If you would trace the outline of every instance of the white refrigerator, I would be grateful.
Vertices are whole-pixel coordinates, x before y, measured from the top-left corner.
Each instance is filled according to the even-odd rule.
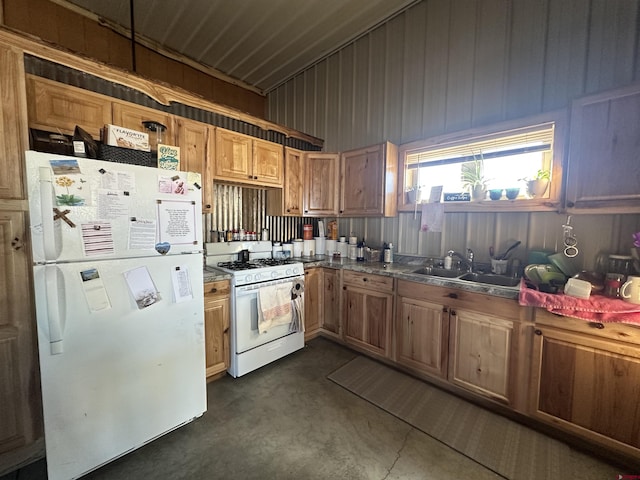
[[[201,195],[197,178],[188,173],[28,151],[26,163],[38,339],[48,475],[50,480],[76,478],[202,415],[206,409]]]

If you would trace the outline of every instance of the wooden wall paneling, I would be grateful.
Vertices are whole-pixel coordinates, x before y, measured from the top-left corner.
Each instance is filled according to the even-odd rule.
[[[592,93],[623,85],[630,82],[633,78],[634,70],[633,62],[629,61],[638,47],[638,15],[639,3],[634,0],[620,0],[613,2],[606,0],[592,0],[591,5],[591,11],[589,29],[589,38],[587,64],[586,93]]]
[[[422,138],[440,134],[445,130],[447,95],[442,92],[446,92],[449,60],[448,56],[449,44],[450,4],[449,0],[435,0],[427,2],[427,14],[424,32],[426,45],[425,49],[424,76],[424,101],[422,117]]]
[[[530,1],[526,0],[513,0],[512,5],[512,13],[510,33],[510,42],[506,108],[507,119],[516,118],[541,112],[542,104],[542,88],[543,82],[545,43],[549,0]]]
[[[355,77],[355,67],[354,63],[355,57],[355,49],[353,43],[340,50],[338,54],[340,61],[340,79],[336,89],[340,91],[340,107],[338,121],[340,125],[339,142],[339,151],[346,150],[346,145],[356,145],[353,141],[354,137],[357,133],[358,126],[354,122],[355,109],[354,104],[354,93],[355,87],[354,83]]]
[[[425,49],[424,30],[427,6],[427,2],[422,2],[411,10],[411,15],[404,15],[405,21],[405,31],[404,44],[402,53],[404,57],[403,68],[402,99],[402,129],[403,139],[415,140],[419,138],[422,131],[424,95]]]
[[[504,120],[504,96],[506,80],[508,44],[510,2],[506,0],[485,0],[479,3],[477,14],[477,32],[473,80],[472,125],[484,125]]]
[[[29,32],[53,43],[59,44],[57,20],[57,15],[60,8],[52,2],[45,0],[32,0],[27,3],[26,7],[30,13],[26,21],[26,25],[29,29]]]
[[[547,111],[567,106],[567,100],[579,96],[584,92],[585,70],[587,53],[588,27],[590,8],[590,3],[582,0],[551,1],[549,8],[547,39],[547,50],[545,56],[545,64],[543,94],[543,110]]]
[[[366,35],[354,44],[353,75],[353,116],[352,127],[354,134],[351,143],[360,147],[364,147],[371,144],[371,138],[369,121],[370,117],[369,107],[370,91],[371,87],[370,82],[371,73],[368,68],[371,64],[371,41],[370,36]]]
[[[384,28],[379,28],[370,33],[369,66],[367,70],[369,75],[368,108],[368,132],[366,144],[371,145],[379,142],[381,138],[385,138],[384,125],[384,119],[386,115],[385,108],[385,92],[387,88],[385,71],[386,65],[386,34],[387,30]]]
[[[404,142],[402,131],[402,120],[403,116],[402,105],[403,94],[401,88],[403,81],[403,57],[398,53],[402,51],[404,40],[404,17],[408,14],[405,12],[384,25],[386,32],[386,44],[385,59],[386,63],[385,82],[384,125],[384,140],[400,143]]]
[[[139,74],[147,77],[156,79],[167,82],[167,61],[166,57],[160,56],[155,52],[141,45],[136,45],[136,69]]]
[[[57,43],[75,52],[85,52],[85,43],[84,30],[83,26],[85,19],[74,12],[64,8],[57,8],[54,23],[57,29]],[[53,21],[49,17],[48,21]]]
[[[184,85],[184,65],[181,63],[169,58],[165,58],[166,66],[166,80],[169,84],[177,86]]]
[[[101,59],[106,63],[108,62],[109,51],[111,47],[108,36],[109,30],[97,23],[86,18],[83,18],[82,27],[84,38],[84,44],[83,51],[92,58]]]
[[[445,127],[447,131],[455,131],[470,128],[472,115],[472,95],[474,83],[474,62],[476,46],[476,25],[477,3],[470,3],[463,0],[454,0],[451,4],[451,18],[449,34],[449,59],[446,98],[447,96]]]

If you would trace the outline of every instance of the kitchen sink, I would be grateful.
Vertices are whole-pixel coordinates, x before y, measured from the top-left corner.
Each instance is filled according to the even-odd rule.
[[[460,270],[454,269],[447,269],[436,267],[427,266],[413,271],[413,273],[418,273],[418,274],[434,276],[448,278],[457,278],[465,272]]]
[[[520,283],[520,279],[507,276],[500,275],[494,274],[472,273],[465,273],[458,278],[458,279],[472,282],[481,283],[499,286],[511,287],[515,287]]]

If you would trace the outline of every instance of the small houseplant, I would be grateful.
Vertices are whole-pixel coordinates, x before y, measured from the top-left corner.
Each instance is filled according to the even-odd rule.
[[[549,185],[550,181],[550,177],[551,171],[543,169],[539,169],[536,174],[533,178],[528,178],[521,179],[526,182],[526,187],[528,195],[533,198],[540,197],[544,195]]]
[[[405,189],[405,193],[408,204],[416,204],[421,202],[421,186],[412,186]]]
[[[477,156],[474,153],[474,161],[463,163],[461,167],[461,174],[462,184],[465,189],[471,192],[471,196],[473,200],[483,200],[486,196],[488,179],[484,178],[484,166],[482,153]]]

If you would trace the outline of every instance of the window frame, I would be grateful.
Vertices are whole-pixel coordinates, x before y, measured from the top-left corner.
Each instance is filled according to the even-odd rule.
[[[552,122],[554,123],[553,150],[551,161],[551,181],[546,196],[542,198],[520,198],[513,200],[505,200],[493,201],[489,199],[477,201],[463,202],[445,202],[445,212],[486,211],[559,211],[562,207],[562,196],[564,181],[563,173],[566,156],[565,154],[568,140],[568,115],[567,108],[537,115],[440,135],[400,145],[398,152],[399,171],[398,180],[398,212],[415,212],[416,204],[406,202],[405,187],[407,176],[406,160],[407,156],[429,149],[438,149],[459,144],[471,143],[488,136],[499,134],[503,132],[508,135],[510,131],[521,129]],[[422,195],[428,197],[428,192]]]

